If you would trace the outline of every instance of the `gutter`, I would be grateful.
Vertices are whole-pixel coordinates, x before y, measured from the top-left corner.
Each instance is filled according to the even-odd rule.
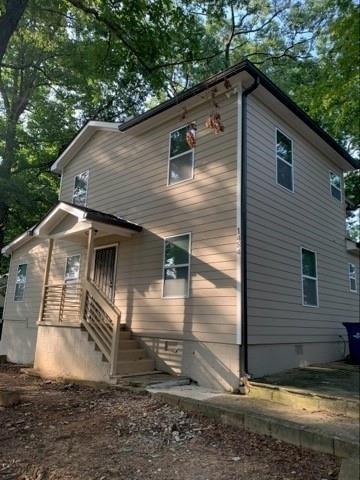
[[[174,97],[147,111],[118,125],[118,130],[124,132],[137,125],[163,112],[176,105],[178,105],[196,95],[197,95],[238,74],[245,71],[254,78],[258,78],[262,86],[284,105],[318,135],[334,150],[355,169],[360,168],[359,161],[353,157],[325,131],[303,110],[286,94],[277,86],[249,60],[244,60],[213,76],[189,89],[178,94]]]
[[[248,378],[249,378],[248,369],[248,314],[247,291],[247,97],[259,87],[260,83],[260,77],[256,76],[252,85],[242,92],[241,105],[241,168],[240,199],[240,240],[241,272],[240,278],[241,288],[240,312],[241,326],[241,343],[239,347],[239,368],[240,376],[239,389],[240,393],[245,394],[249,393]]]

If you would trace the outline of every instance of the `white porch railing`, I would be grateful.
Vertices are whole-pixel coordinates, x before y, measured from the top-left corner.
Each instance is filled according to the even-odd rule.
[[[43,303],[41,317],[40,321],[50,323],[69,323],[80,324],[80,315],[81,297],[82,289],[80,283],[64,283],[66,284],[46,285],[44,291]]]
[[[40,322],[54,325],[67,324],[82,324],[88,332],[95,343],[110,364],[110,375],[116,374],[117,356],[120,331],[120,312],[91,281],[84,280],[82,284],[78,283],[69,283],[45,286]]]
[[[93,283],[89,281],[85,281],[84,286],[84,295],[81,319],[84,326],[87,330],[94,341],[105,357],[110,363],[110,375],[116,374],[117,358],[120,329],[121,313]]]
[[[88,243],[84,277],[81,283],[68,283],[49,286],[48,281],[54,240],[49,238],[49,246],[44,276],[43,298],[39,316],[39,322],[48,323],[54,325],[65,324],[82,324],[104,356],[110,362],[110,375],[116,374],[120,332],[120,312],[116,307],[97,287],[90,278],[90,274],[94,250],[95,230],[91,228],[88,234]]]

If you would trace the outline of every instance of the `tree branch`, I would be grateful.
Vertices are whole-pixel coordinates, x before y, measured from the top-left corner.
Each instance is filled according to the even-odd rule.
[[[11,37],[15,31],[20,20],[24,12],[28,2],[28,0],[5,0],[5,12],[0,18],[0,62],[5,54],[9,41]]]
[[[105,25],[108,29],[114,33],[133,54],[136,58],[139,63],[149,73],[151,73],[151,68],[141,57],[141,56],[134,46],[130,43],[126,37],[126,34],[120,26],[116,23],[102,15],[94,8],[88,6],[84,4],[83,0],[68,0],[68,2],[78,9],[82,10],[83,12],[92,16],[101,23]]]

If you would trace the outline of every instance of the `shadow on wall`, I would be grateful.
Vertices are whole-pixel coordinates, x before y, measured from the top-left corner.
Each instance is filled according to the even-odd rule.
[[[106,185],[106,190],[96,197],[93,206],[89,196],[89,207],[107,211],[143,226],[143,232],[120,243],[117,269],[116,304],[123,313],[123,319],[136,335],[141,336],[157,358],[158,364],[177,372],[200,378],[225,378],[231,384],[238,384],[238,347],[234,345],[236,334],[236,140],[236,104],[224,99],[224,114],[225,132],[217,137],[205,128],[198,129],[194,179],[188,182],[167,187],[168,135],[163,134],[164,126],[138,137],[128,133],[121,137],[121,145],[113,141],[110,148],[102,152],[93,175],[101,185]],[[192,231],[192,242],[190,296],[184,299],[161,299],[164,236],[179,234]],[[200,125],[204,125],[208,112],[203,107],[194,113]],[[145,161],[144,151],[155,160]],[[160,139],[156,144],[156,152],[152,150],[155,137]],[[122,178],[122,189],[118,187]]]
[[[140,336],[144,345],[156,360],[157,368],[177,374],[187,375],[205,385],[226,388],[238,386],[238,346],[234,345],[236,333],[236,282],[235,278],[205,262],[196,256],[190,254],[190,289],[188,298],[162,298],[162,270],[164,239],[144,229],[141,234],[127,241],[125,260],[119,255],[118,276],[121,282],[121,272],[126,268],[126,277],[130,280],[126,286],[126,301],[116,300],[121,311],[126,310],[125,318],[127,326]],[[153,254],[150,261],[158,265],[150,276],[136,282],[138,278],[139,254],[147,243],[152,244]],[[192,285],[199,282],[206,282],[206,288],[228,292],[228,296],[199,295],[199,290]],[[216,245],[211,248],[213,255],[216,255]],[[235,263],[235,254],[230,255]],[[196,241],[196,233],[191,240]],[[235,272],[235,266],[231,269]]]
[[[3,325],[2,338],[0,342],[0,354],[6,355],[8,360],[13,363],[26,364],[32,364],[34,360],[37,330],[36,325],[28,325],[27,321],[11,320],[4,320]]]

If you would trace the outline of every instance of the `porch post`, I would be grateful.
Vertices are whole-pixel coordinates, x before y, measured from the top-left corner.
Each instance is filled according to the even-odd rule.
[[[44,309],[45,297],[46,291],[46,287],[48,283],[50,269],[54,240],[51,238],[49,238],[48,243],[48,249],[43,280],[43,284],[41,301],[38,322],[41,322],[43,317]]]
[[[88,236],[87,255],[87,259],[85,267],[85,277],[86,281],[90,281],[91,270],[93,257],[94,248],[95,230],[91,227],[89,230]]]
[[[92,263],[94,248],[95,230],[92,228],[90,228],[88,233],[87,254],[85,268],[84,277],[84,281],[82,284],[81,305],[80,306],[80,322],[86,321],[84,318],[85,314],[85,307],[87,292],[87,285],[90,280]]]

